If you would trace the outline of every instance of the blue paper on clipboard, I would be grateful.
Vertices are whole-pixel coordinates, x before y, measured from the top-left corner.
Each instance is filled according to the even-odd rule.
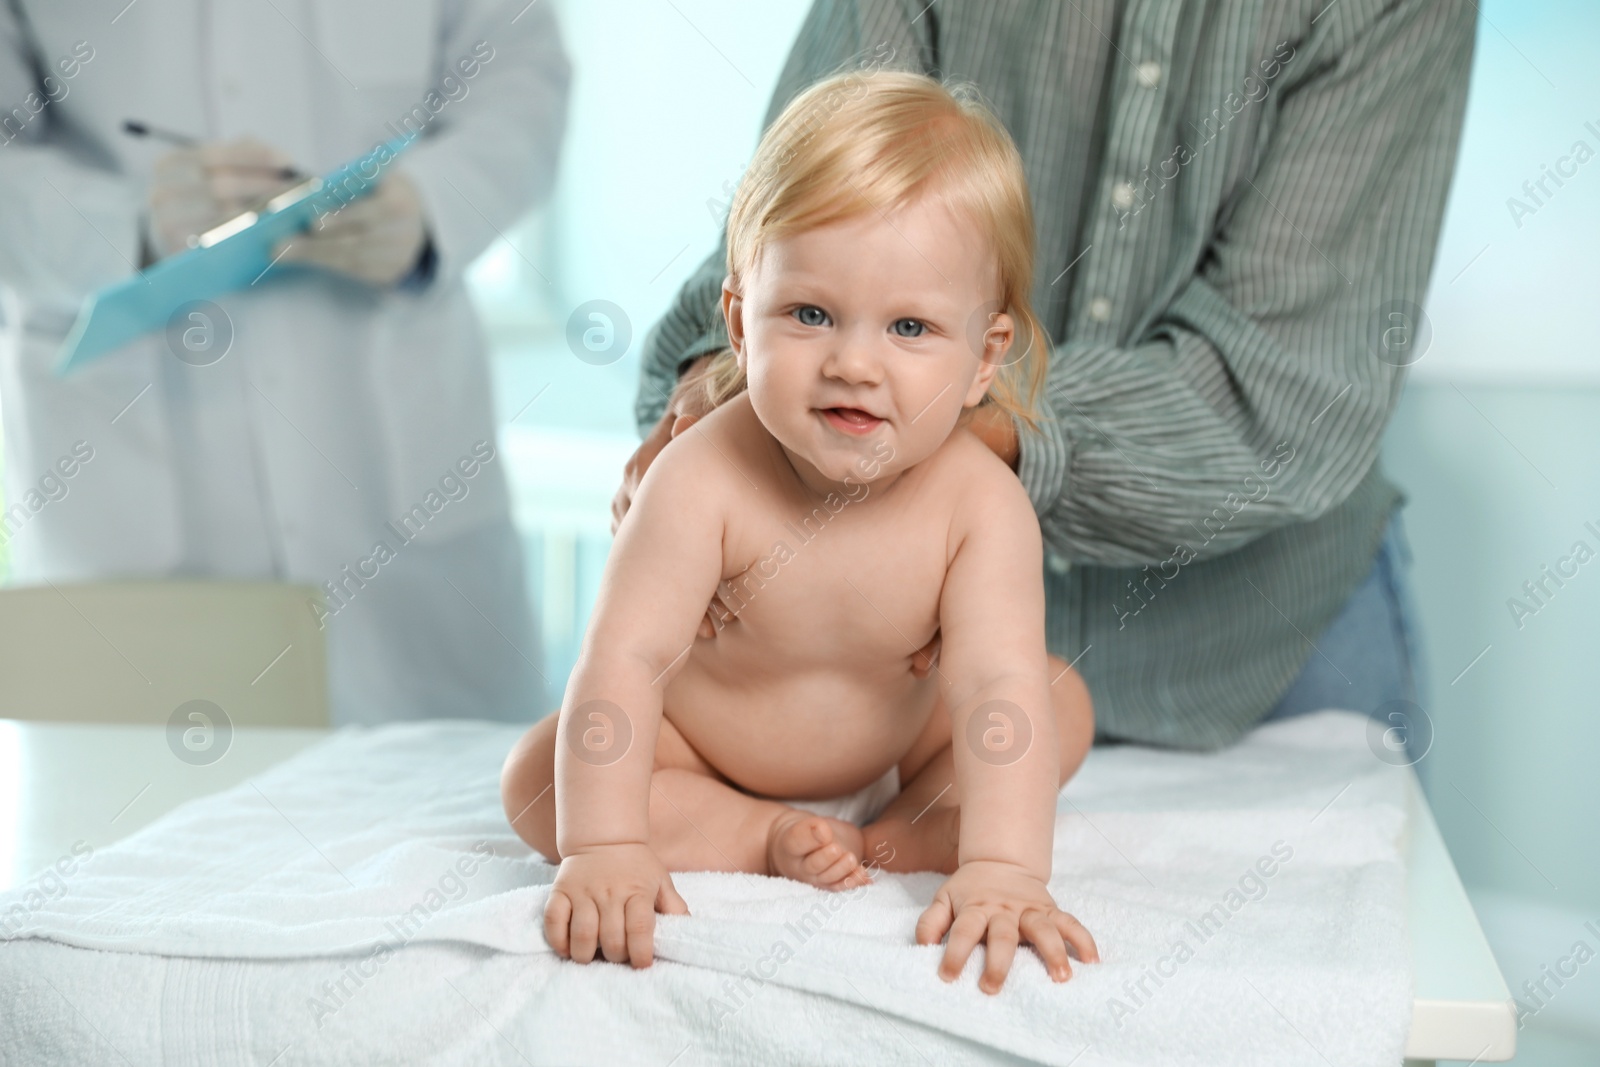
[[[270,268],[273,248],[282,240],[308,228],[318,217],[370,192],[394,157],[417,138],[415,133],[390,140],[321,178],[312,178],[278,195],[258,212],[245,213],[202,235],[199,246],[167,258],[142,273],[88,296],[63,346],[55,372],[62,376],[154,330],[163,328],[182,305],[248,287]]]

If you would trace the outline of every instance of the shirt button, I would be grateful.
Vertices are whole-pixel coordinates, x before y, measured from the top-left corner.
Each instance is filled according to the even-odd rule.
[[[1089,302],[1088,309],[1088,314],[1091,319],[1103,323],[1109,321],[1112,309],[1110,301],[1103,297],[1096,297]]]
[[[1147,88],[1154,88],[1159,82],[1163,71],[1160,63],[1153,61],[1147,61],[1138,65],[1136,72],[1137,81],[1140,86]]]
[[[1120,210],[1126,211],[1133,205],[1135,197],[1134,187],[1129,182],[1120,182],[1113,187],[1111,199],[1114,206]]]
[[[1049,571],[1056,575],[1065,575],[1070,569],[1070,562],[1057,554],[1053,550],[1046,553],[1046,565]]]

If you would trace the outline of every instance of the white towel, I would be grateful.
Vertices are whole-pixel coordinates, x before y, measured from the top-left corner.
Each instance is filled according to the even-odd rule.
[[[1065,793],[1058,822],[1052,892],[1096,935],[1104,963],[1078,966],[1070,983],[1051,984],[1034,955],[1022,952],[1000,996],[976,992],[981,951],[953,985],[934,975],[939,949],[913,944],[914,923],[940,882],[939,875],[880,876],[872,887],[836,895],[761,876],[685,873],[674,878],[693,915],[658,918],[657,954],[680,965],[627,976],[636,1003],[624,1009],[593,1000],[575,1028],[605,1028],[609,1011],[647,1026],[661,1048],[717,1048],[716,1033],[742,1014],[783,1019],[761,1003],[768,985],[825,995],[818,1010],[761,1034],[773,1062],[803,1062],[835,1000],[1045,1063],[1235,1065],[1288,1063],[1391,1064],[1399,1060],[1409,1025],[1411,991],[1399,843],[1405,819],[1405,774],[1373,757],[1362,715],[1325,713],[1269,725],[1228,751],[1204,756],[1120,746],[1096,749]],[[433,722],[347,730],[243,786],[189,804],[80,864],[52,897],[26,885],[0,897],[0,932],[126,952],[218,958],[376,957],[399,945],[452,941],[522,955],[552,988],[613,990],[625,972],[611,964],[573,965],[550,955],[539,920],[553,870],[510,833],[498,803],[497,772],[517,728],[477,723]],[[706,997],[706,973],[724,976]]]

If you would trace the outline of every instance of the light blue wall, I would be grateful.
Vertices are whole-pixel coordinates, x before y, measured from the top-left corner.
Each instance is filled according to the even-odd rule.
[[[1414,573],[1430,660],[1428,710],[1436,726],[1436,749],[1419,766],[1464,880],[1477,886],[1539,897],[1600,916],[1600,872],[1594,835],[1580,835],[1580,813],[1600,812],[1600,646],[1600,411],[1600,390],[1416,383],[1409,389],[1386,441],[1386,466],[1412,499],[1405,517],[1416,554]],[[1564,557],[1572,578],[1548,578]],[[1529,581],[1544,581],[1537,601],[1523,590]],[[1513,613],[1511,603],[1527,605],[1535,614]],[[1573,555],[1594,556],[1580,567]]]
[[[1582,923],[1600,917],[1600,837],[1595,830],[1600,789],[1600,538],[1584,524],[1600,520],[1600,389],[1469,385],[1419,381],[1411,384],[1386,438],[1385,467],[1411,498],[1405,517],[1415,557],[1413,573],[1428,661],[1426,710],[1435,725],[1435,747],[1418,766],[1450,851],[1476,905],[1514,994],[1523,982],[1568,953],[1579,937],[1600,948]],[[1600,1048],[1600,974],[1584,969],[1525,1030],[1529,1052],[1519,1064],[1593,1064],[1595,1055],[1571,1059],[1550,1046]],[[1571,555],[1578,540],[1597,554],[1559,587],[1519,626],[1506,602],[1514,597],[1533,606],[1522,586]]]
[[[1584,941],[1600,950],[1584,921],[1600,919],[1600,773],[1600,532],[1600,467],[1600,351],[1594,317],[1600,272],[1592,237],[1600,231],[1600,70],[1592,56],[1600,31],[1600,5],[1570,0],[1537,4],[1481,3],[1474,68],[1461,150],[1426,309],[1433,325],[1433,346],[1416,366],[1386,441],[1385,464],[1413,501],[1406,514],[1416,559],[1414,575],[1427,650],[1436,748],[1419,766],[1433,808],[1514,994],[1537,1012],[1522,1032],[1518,1063],[1552,1067],[1600,1062],[1600,963],[1591,964],[1549,998],[1534,999],[1521,987]],[[1542,570],[1573,556],[1577,541],[1598,555],[1558,587]],[[1507,603],[1514,597],[1537,612],[1518,621]],[[1543,579],[1546,590],[1529,599],[1523,583]]]

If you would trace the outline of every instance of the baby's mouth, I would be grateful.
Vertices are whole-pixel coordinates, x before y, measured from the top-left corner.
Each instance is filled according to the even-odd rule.
[[[869,433],[878,427],[884,420],[860,409],[845,407],[821,409],[824,416],[832,426],[845,432],[857,435]]]

